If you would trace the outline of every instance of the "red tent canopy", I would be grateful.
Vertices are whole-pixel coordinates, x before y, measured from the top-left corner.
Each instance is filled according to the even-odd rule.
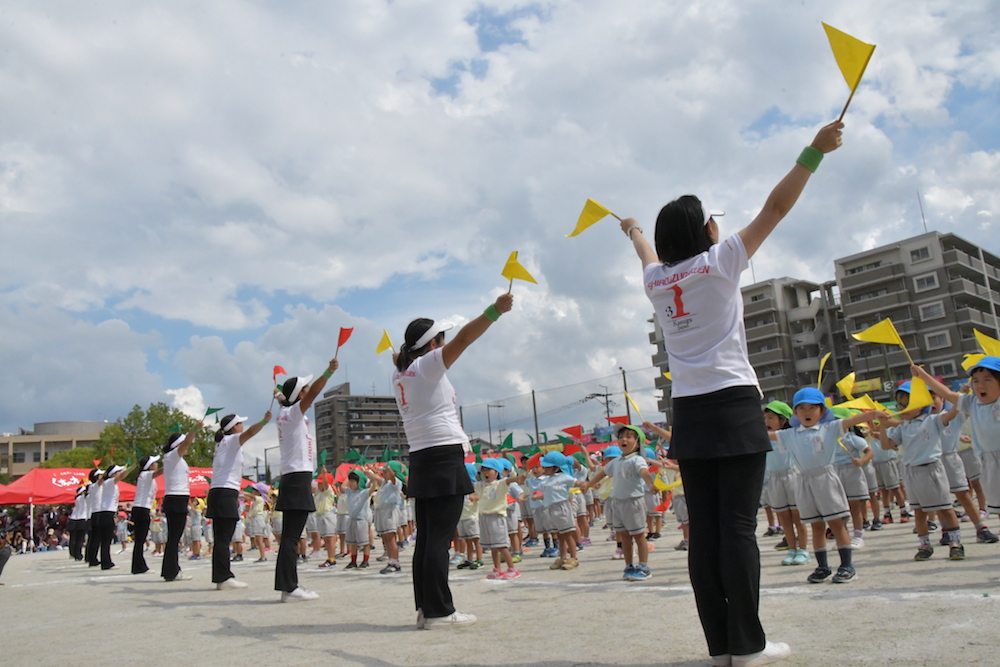
[[[37,505],[72,504],[75,500],[76,489],[87,480],[90,469],[50,469],[36,468],[9,485],[0,489],[0,505],[9,504],[26,504],[33,503]],[[120,502],[129,502],[134,499],[135,486],[119,481]]]
[[[212,476],[212,468],[199,468],[191,467],[189,470],[189,476],[190,496],[199,498],[206,497],[210,486],[209,480]],[[165,483],[164,476],[161,475],[155,478],[157,486],[156,498],[161,499],[165,496]],[[241,489],[255,482],[244,478],[241,485]]]

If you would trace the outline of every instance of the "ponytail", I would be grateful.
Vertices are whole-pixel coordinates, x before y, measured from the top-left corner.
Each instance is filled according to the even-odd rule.
[[[220,427],[216,432],[214,436],[215,443],[220,443],[223,438],[225,434],[224,432],[224,428]]]

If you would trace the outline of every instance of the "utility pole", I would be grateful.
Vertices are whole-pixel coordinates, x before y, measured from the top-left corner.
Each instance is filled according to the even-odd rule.
[[[538,442],[540,437],[539,432],[538,419],[536,402],[535,395],[535,391],[532,389],[531,393],[532,397],[532,403],[534,420],[535,434],[535,439],[536,443]]]

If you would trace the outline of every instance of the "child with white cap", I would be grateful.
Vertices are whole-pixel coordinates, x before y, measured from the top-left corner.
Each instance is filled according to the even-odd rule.
[[[836,419],[827,407],[824,395],[817,388],[803,388],[793,396],[793,409],[796,420],[792,422],[792,428],[768,432],[780,453],[789,452],[801,472],[795,496],[802,522],[811,524],[817,568],[806,580],[810,583],[820,583],[833,574],[828,564],[825,527],[829,525],[834,534],[841,562],[840,567],[832,579],[833,583],[845,583],[855,580],[857,575],[852,563],[852,551],[845,519],[850,516],[850,506],[842,483],[833,468],[834,456],[841,446],[839,441],[848,430],[857,424],[886,417],[883,411],[863,412],[841,420]]]
[[[646,494],[657,494],[647,461],[641,454],[645,441],[645,435],[640,427],[616,423],[615,430],[622,456],[611,461],[596,473],[588,485],[595,486],[606,476],[614,478],[614,486],[611,493],[610,504],[613,508],[612,517],[618,540],[623,546],[626,565],[622,578],[627,581],[643,581],[653,576],[648,565],[649,546],[646,537]]]
[[[142,574],[149,570],[144,558],[144,548],[151,524],[151,510],[155,503],[155,495],[157,490],[155,478],[162,475],[163,471],[158,464],[161,457],[156,455],[146,455],[139,460],[139,472],[136,482],[136,489],[131,511],[134,544],[132,556],[131,569],[131,574]]]

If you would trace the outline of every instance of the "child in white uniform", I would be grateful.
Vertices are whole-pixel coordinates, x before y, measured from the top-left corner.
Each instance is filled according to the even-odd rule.
[[[388,461],[380,474],[370,471],[364,471],[377,490],[375,501],[375,531],[381,537],[388,559],[388,564],[381,570],[379,574],[393,574],[401,571],[399,560],[399,549],[397,541],[397,531],[399,522],[397,516],[398,507],[402,492],[402,464],[397,461]]]
[[[351,471],[348,476],[348,488],[347,492],[348,504],[348,521],[346,535],[351,560],[345,569],[364,569],[369,567],[370,551],[369,533],[372,520],[370,506],[371,489],[366,488],[365,474],[360,474],[356,471]],[[363,562],[359,564],[358,559],[359,546],[363,551]]]

